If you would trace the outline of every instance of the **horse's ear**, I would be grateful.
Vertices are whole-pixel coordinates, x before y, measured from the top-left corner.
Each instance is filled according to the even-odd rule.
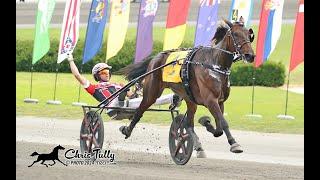
[[[232,28],[233,24],[229,21],[227,19],[223,19],[223,21],[230,27],[228,28]]]

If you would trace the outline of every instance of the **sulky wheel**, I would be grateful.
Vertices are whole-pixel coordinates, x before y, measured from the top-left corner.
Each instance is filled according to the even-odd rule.
[[[80,133],[80,148],[82,153],[86,152],[90,152],[92,153],[93,148],[102,148],[103,143],[104,139],[104,127],[101,115],[97,112],[94,111],[90,111],[86,113],[81,126]]]
[[[189,160],[192,154],[193,150],[193,141],[191,135],[188,130],[187,130],[185,121],[182,121],[182,123],[180,123],[184,117],[185,116],[180,114],[174,119],[171,125],[169,135],[169,147],[171,156],[174,162],[178,165],[182,165],[186,164]]]

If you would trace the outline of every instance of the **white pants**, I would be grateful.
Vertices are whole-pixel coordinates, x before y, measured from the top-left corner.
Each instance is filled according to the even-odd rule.
[[[171,94],[164,95],[159,97],[153,105],[157,105],[172,104],[173,102],[173,96],[174,94],[173,93]],[[134,108],[138,108],[142,100],[142,96],[141,98],[137,98],[128,100],[128,101],[125,107]]]
[[[173,102],[173,94],[174,96],[173,92],[172,94],[163,95],[159,97],[153,105],[157,105],[172,104]],[[142,101],[142,97],[139,98],[137,98],[126,100],[125,99],[124,106],[121,107],[138,108],[140,104]],[[116,98],[107,106],[110,107],[120,107],[118,98]]]

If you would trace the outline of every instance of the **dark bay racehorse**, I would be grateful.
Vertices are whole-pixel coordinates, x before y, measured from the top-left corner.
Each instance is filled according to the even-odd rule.
[[[196,51],[191,64],[189,85],[194,98],[190,98],[187,94],[182,83],[170,83],[162,81],[162,70],[159,70],[145,77],[143,85],[143,99],[139,107],[135,113],[129,126],[122,126],[120,130],[128,139],[133,129],[140,119],[145,111],[151,106],[162,93],[165,88],[169,88],[186,101],[187,109],[187,115],[186,117],[187,127],[191,128],[196,141],[194,146],[196,151],[203,151],[198,137],[194,132],[194,115],[197,109],[197,105],[204,105],[210,112],[215,120],[216,128],[206,129],[216,137],[221,136],[225,131],[229,144],[231,145],[230,152],[239,153],[243,151],[240,146],[231,135],[227,122],[223,115],[224,109],[224,103],[228,98],[230,90],[229,74],[232,63],[238,60],[243,60],[252,63],[255,57],[251,44],[254,38],[252,29],[247,30],[241,22],[232,23],[224,19],[219,25],[213,38],[214,42],[212,46],[208,47],[203,47]],[[131,80],[166,63],[166,60],[172,51],[164,51],[152,58],[152,57],[140,63],[130,65],[124,68],[123,71],[127,79]]]

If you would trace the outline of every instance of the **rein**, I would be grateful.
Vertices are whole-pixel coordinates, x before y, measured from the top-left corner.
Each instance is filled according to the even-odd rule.
[[[245,40],[242,44],[238,44],[235,39],[231,31],[231,28],[229,28],[225,36],[231,36],[235,50],[237,51],[233,52],[217,47],[207,46],[203,46],[206,47],[216,49],[223,52],[233,56],[233,62],[236,62],[244,58],[244,56],[240,51],[244,44],[250,43],[250,41]],[[214,71],[219,73],[225,75],[229,76],[231,72],[230,69],[225,70],[221,69],[221,67],[217,65],[211,65],[203,63],[196,62],[192,62],[192,61],[188,59],[185,63],[189,63],[195,65],[199,65],[202,67],[207,68]]]

